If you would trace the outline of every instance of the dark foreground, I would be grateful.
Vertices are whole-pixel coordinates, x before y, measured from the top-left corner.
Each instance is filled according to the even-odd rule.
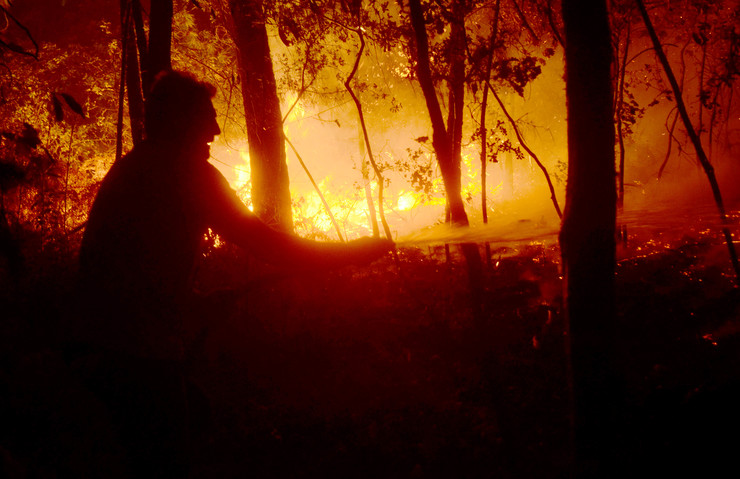
[[[206,321],[191,333],[189,361],[195,477],[522,478],[560,478],[570,474],[569,403],[565,333],[562,319],[558,252],[554,246],[538,244],[495,249],[486,275],[484,317],[480,325],[473,321],[462,267],[458,259],[447,265],[439,250],[402,249],[398,265],[390,258],[363,269],[347,269],[324,276],[292,278],[256,270],[241,253],[223,247],[210,253],[199,273],[200,286],[209,299],[196,316]],[[705,477],[731,463],[737,450],[740,402],[740,291],[734,287],[724,247],[716,238],[696,235],[666,244],[651,242],[631,244],[622,251],[617,273],[620,336],[615,339],[620,355],[615,363],[625,386],[624,436],[616,465],[636,477],[695,472]],[[117,477],[123,455],[102,405],[75,379],[75,365],[66,354],[60,326],[67,313],[73,274],[63,265],[41,262],[20,288],[5,287],[0,342],[0,464],[8,477]]]

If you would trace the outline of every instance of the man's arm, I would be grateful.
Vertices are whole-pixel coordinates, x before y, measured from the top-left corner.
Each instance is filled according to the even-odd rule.
[[[260,260],[277,266],[300,270],[328,269],[353,264],[367,264],[395,248],[391,240],[367,237],[345,243],[316,242],[290,234],[274,230],[257,218],[239,199],[220,173],[216,169],[210,189],[207,214],[211,228],[226,239],[244,248]]]

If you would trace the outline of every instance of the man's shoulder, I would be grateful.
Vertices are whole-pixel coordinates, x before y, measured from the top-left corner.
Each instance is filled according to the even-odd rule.
[[[222,188],[230,188],[228,181],[218,168],[208,162],[204,162],[198,170],[198,174],[201,180],[210,183],[212,186]]]
[[[106,176],[108,177],[115,176],[121,172],[137,168],[137,165],[142,165],[147,161],[145,160],[153,155],[150,148],[144,144],[136,146],[121,157],[115,160],[111,166]]]

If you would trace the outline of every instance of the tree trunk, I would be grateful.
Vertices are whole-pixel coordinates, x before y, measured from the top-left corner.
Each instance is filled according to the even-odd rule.
[[[344,84],[345,88],[350,95],[356,107],[358,114],[359,123],[363,137],[368,159],[374,171],[376,177],[378,188],[378,214],[385,233],[388,240],[392,240],[392,235],[388,224],[386,220],[383,206],[384,190],[385,181],[383,177],[382,172],[375,160],[370,142],[361,102],[351,86],[351,83],[358,69],[365,46],[364,36],[360,27],[356,29],[350,29],[357,35],[360,42],[360,47],[357,53],[351,72],[345,80]],[[394,252],[397,259],[397,254]]]
[[[132,138],[134,146],[138,145],[144,138],[144,102],[141,87],[141,79],[139,65],[139,57],[137,54],[137,46],[138,44],[134,27],[134,1],[125,8],[129,8],[129,12],[127,16],[124,35],[127,35],[127,48],[125,53],[126,57],[126,86],[128,101],[130,122]],[[127,1],[122,0],[122,9]]]
[[[631,24],[628,22],[624,50],[620,61],[619,56],[619,41],[616,42],[616,46],[617,58],[615,58],[615,69],[618,73],[618,79],[615,81],[616,85],[616,98],[615,105],[616,131],[619,148],[618,186],[617,201],[617,210],[620,215],[624,211],[625,179],[625,159],[626,155],[624,139],[623,122],[623,117],[624,95],[626,87],[625,81],[631,38]],[[617,236],[622,243],[627,243],[627,227],[625,223],[619,226]]]
[[[443,179],[448,203],[451,223],[458,226],[468,226],[469,222],[461,195],[461,161],[462,115],[464,100],[465,27],[464,23],[463,0],[453,0],[451,39],[453,44],[449,51],[450,76],[448,80],[450,87],[450,101],[447,127],[445,125],[441,109],[432,78],[430,69],[428,40],[423,13],[419,0],[409,0],[410,16],[417,47],[417,76],[426,102],[432,125],[432,142]],[[467,264],[474,317],[478,320],[482,319],[482,265],[477,245],[467,243],[460,245]]]
[[[574,477],[614,477],[620,465],[615,461],[622,393],[614,368],[615,301],[614,296],[616,205],[614,138],[610,71],[611,51],[606,0],[563,0],[562,6],[565,29],[566,90],[568,114],[568,146],[569,162],[565,212],[560,236],[565,282],[565,297],[569,341],[573,407]]]
[[[120,75],[118,89],[118,106],[116,128],[116,147],[115,160],[117,161],[123,156],[123,137],[124,111],[126,76],[127,55],[128,43],[127,27],[129,15],[129,12],[124,0],[121,0],[120,5],[121,31],[121,54]]]
[[[452,138],[447,130],[432,78],[429,60],[429,52],[428,41],[423,13],[419,0],[409,0],[410,16],[415,35],[417,48],[417,76],[426,102],[432,125],[433,137],[433,145],[442,176],[449,205],[452,223],[465,226],[468,222],[461,196],[460,173],[460,164],[454,162]]]
[[[144,27],[140,0],[132,0],[131,5],[131,12],[134,24],[136,42],[139,55],[139,63],[141,71],[141,85],[144,95],[147,96],[151,86],[151,75],[149,71],[150,67],[148,41]]]
[[[481,106],[480,130],[481,142],[480,162],[481,164],[481,203],[482,219],[484,224],[488,224],[487,199],[487,135],[488,133],[486,125],[487,108],[488,102],[489,83],[492,70],[493,57],[496,39],[498,31],[498,23],[500,11],[500,0],[497,0],[494,7],[494,18],[491,36],[489,41],[490,49],[486,63],[486,69],[485,73]],[[489,250],[490,248],[489,243],[486,243],[486,256],[487,262],[490,258]]]
[[[161,71],[171,69],[171,45],[172,31],[173,9],[173,0],[151,0],[150,17],[149,48],[149,64],[146,70],[151,78],[144,82],[146,84],[157,75]]]
[[[291,202],[281,114],[261,0],[228,0],[235,27],[234,36],[239,51],[240,71],[244,106],[248,135],[252,176],[252,199],[255,213],[264,221],[274,227],[287,231],[293,231]]]
[[[361,158],[361,172],[363,180],[363,184],[368,211],[369,219],[371,227],[373,233],[373,237],[379,237],[379,228],[372,192],[369,171],[370,166],[365,157],[365,150],[364,137],[360,125],[359,130],[359,146]]]

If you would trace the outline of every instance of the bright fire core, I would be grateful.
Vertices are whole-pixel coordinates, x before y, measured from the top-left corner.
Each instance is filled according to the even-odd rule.
[[[309,107],[292,101],[282,106],[289,113],[284,126],[285,135],[295,147],[330,207],[342,236],[348,240],[373,233],[368,196],[372,201],[378,223],[378,182],[368,160],[358,123],[344,126],[355,113],[350,109],[327,113],[324,106]],[[430,141],[423,143],[415,139],[431,135],[431,128],[423,117],[410,119],[400,114],[391,118],[402,127],[381,128],[370,132],[375,161],[381,166],[385,184],[383,195],[383,212],[395,239],[443,222],[445,215],[445,191]],[[511,152],[498,154],[496,163],[489,161],[486,166],[486,204],[490,221],[526,220],[553,227],[559,224],[544,178],[530,157],[518,158]],[[539,154],[550,171],[561,203],[564,195],[563,167],[565,160],[564,104],[530,98],[524,99],[513,93],[503,96],[516,116],[530,118],[534,126],[522,130],[533,137],[528,142]],[[338,240],[338,234],[319,195],[292,150],[286,146],[295,229],[299,235],[319,239]],[[245,203],[251,207],[248,143],[243,139],[229,138],[226,134],[216,139],[211,149],[212,162],[223,173]],[[482,180],[479,142],[469,141],[462,146],[461,189],[471,225],[482,224]],[[559,71],[563,64],[552,58],[552,63],[535,82],[531,92],[543,91],[546,96],[562,82]],[[419,165],[430,165],[427,189],[423,191],[412,182],[408,164],[417,169]],[[550,134],[537,139],[534,131],[542,124]],[[409,105],[423,101],[416,92],[405,100]],[[368,180],[363,180],[363,169]]]

